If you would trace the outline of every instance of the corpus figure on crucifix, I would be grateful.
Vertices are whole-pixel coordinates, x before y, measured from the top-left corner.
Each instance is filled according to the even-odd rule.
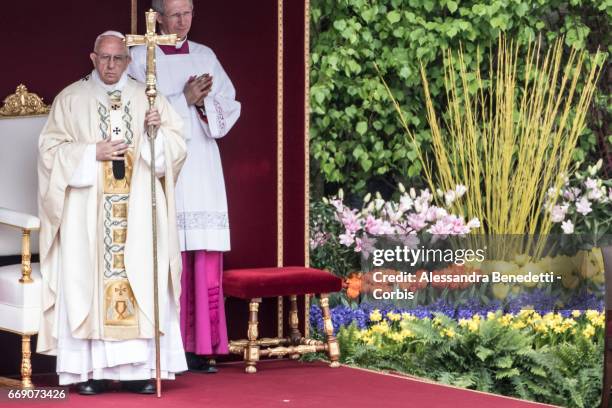
[[[154,0],[151,7],[158,12],[157,20],[163,35],[176,34],[179,38],[177,45],[159,45],[155,47],[157,82],[160,93],[166,96],[185,123],[184,133],[187,140],[188,156],[176,186],[177,221],[183,261],[181,304],[181,330],[190,368],[207,372],[215,372],[216,368],[208,363],[213,355],[228,354],[228,346],[222,286],[222,253],[230,250],[229,224],[225,186],[219,151],[216,140],[227,135],[240,116],[241,106],[235,99],[235,90],[228,76],[211,49],[203,45],[187,39],[194,13],[192,0]],[[146,46],[132,48],[132,62],[128,72],[140,82],[147,82],[146,65]]]

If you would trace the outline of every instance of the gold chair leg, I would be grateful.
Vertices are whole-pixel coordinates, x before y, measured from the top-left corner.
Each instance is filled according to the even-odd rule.
[[[256,342],[258,337],[258,315],[259,303],[261,302],[261,298],[253,298],[249,305],[249,316],[248,331],[247,335],[248,341],[244,357],[246,365],[245,372],[251,374],[256,372],[256,364],[259,359],[259,347]]]
[[[32,369],[31,364],[31,350],[30,335],[22,335],[22,359],[21,370],[22,384],[22,388],[34,388],[31,380]]]
[[[339,360],[340,352],[339,347],[336,339],[333,333],[333,327],[329,305],[329,300],[327,294],[321,294],[321,305],[323,314],[324,326],[328,351],[328,355],[331,362],[329,367],[336,368],[340,366]]]
[[[289,317],[290,335],[291,343],[294,347],[300,345],[302,338],[301,334],[299,330],[299,322],[297,302],[297,296],[293,294],[290,298],[291,305]],[[300,354],[291,354],[289,357],[292,359],[298,359],[300,356]]]
[[[19,280],[20,283],[31,283],[34,281],[31,277],[32,268],[31,267],[31,261],[30,238],[30,230],[26,229],[22,229],[22,276]]]

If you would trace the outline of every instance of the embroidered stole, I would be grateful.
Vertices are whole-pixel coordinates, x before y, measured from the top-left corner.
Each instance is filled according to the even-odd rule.
[[[127,277],[124,264],[124,252],[128,226],[127,223],[128,205],[134,157],[133,146],[133,134],[131,126],[130,102],[123,106],[120,91],[109,92],[109,100],[110,110],[103,104],[98,101],[98,110],[100,121],[100,130],[105,140],[123,140],[129,147],[125,155],[125,177],[121,180],[114,179],[111,161],[103,161],[103,189],[102,193],[103,207],[102,213],[103,223],[103,254],[102,259],[103,275],[102,279],[103,301],[103,338],[109,340],[125,340],[139,337],[138,307],[135,297]]]

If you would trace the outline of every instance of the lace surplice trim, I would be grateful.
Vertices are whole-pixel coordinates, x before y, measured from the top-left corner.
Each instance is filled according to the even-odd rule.
[[[199,211],[197,212],[177,212],[177,223],[178,229],[183,230],[219,229],[220,230],[229,228],[228,216],[226,212]]]
[[[224,117],[222,108],[220,104],[217,100],[213,99],[213,103],[215,108],[216,114],[217,125],[219,129],[220,135],[224,135],[226,131],[226,122]]]

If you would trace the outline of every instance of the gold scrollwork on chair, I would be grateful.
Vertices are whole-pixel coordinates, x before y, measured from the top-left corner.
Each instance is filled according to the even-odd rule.
[[[4,104],[0,109],[0,117],[30,116],[35,115],[42,115],[46,114],[50,111],[50,107],[44,103],[41,97],[34,93],[30,93],[25,85],[21,84],[17,86],[15,93],[10,95],[4,99]]]

